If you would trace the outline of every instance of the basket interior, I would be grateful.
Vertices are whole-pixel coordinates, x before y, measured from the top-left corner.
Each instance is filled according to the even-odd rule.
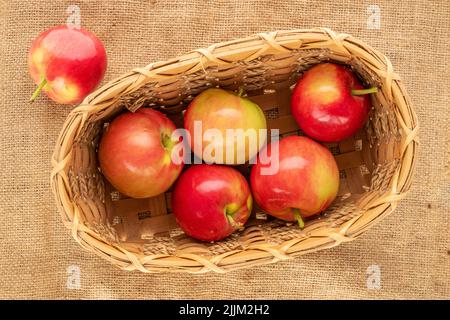
[[[399,164],[399,152],[400,133],[390,104],[386,102],[381,94],[372,95],[372,108],[367,125],[354,136],[339,143],[325,144],[334,155],[340,170],[340,187],[337,199],[328,210],[316,218],[307,221],[305,230],[300,230],[297,225],[274,219],[266,215],[255,205],[245,229],[219,242],[207,243],[197,241],[185,235],[177,225],[171,211],[171,190],[156,197],[145,199],[128,198],[114,189],[102,176],[97,161],[96,148],[103,129],[118,114],[127,110],[134,111],[141,107],[153,107],[165,113],[178,127],[182,126],[183,111],[195,95],[210,87],[220,87],[231,91],[243,86],[248,97],[263,109],[267,119],[269,129],[278,128],[281,136],[303,135],[290,113],[290,97],[293,86],[302,73],[317,63],[328,61],[347,65],[357,73],[364,84],[370,86],[382,86],[378,77],[361,60],[336,55],[325,49],[291,51],[287,54],[269,55],[250,61],[242,61],[224,66],[210,66],[194,73],[175,75],[156,82],[149,82],[132,93],[123,96],[105,112],[92,115],[75,142],[72,150],[74,155],[69,171],[69,178],[74,200],[81,209],[81,219],[84,224],[97,232],[104,242],[119,244],[130,251],[147,255],[160,254],[194,253],[202,255],[216,255],[258,243],[271,243],[278,244],[295,238],[308,236],[305,231],[326,226],[338,226],[351,219],[359,212],[362,199],[384,191],[388,188],[393,173]],[[247,177],[250,166],[243,165],[236,167]]]

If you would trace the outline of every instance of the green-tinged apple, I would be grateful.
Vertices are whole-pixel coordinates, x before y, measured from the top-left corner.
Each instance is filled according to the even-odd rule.
[[[218,241],[228,236],[236,230],[242,228],[248,219],[252,209],[252,198],[249,185],[244,177],[235,169],[231,167],[216,165],[200,164],[202,165],[193,165],[182,174],[176,183],[172,195],[172,207],[176,220],[185,233],[194,238],[204,241]]]
[[[265,143],[267,136],[266,120],[263,112],[258,105],[248,99],[241,96],[242,92],[238,94],[220,89],[213,88],[205,91],[198,95],[189,105],[184,116],[184,127],[190,133],[188,137],[191,148],[196,156],[208,163],[228,164],[232,165],[244,163],[255,156],[259,150]]]
[[[295,136],[289,136],[269,144],[266,149],[261,151],[257,163],[251,168],[250,182],[253,195],[256,202],[264,211],[273,216],[286,221],[298,221],[299,225],[303,228],[303,219],[317,214],[325,210],[336,197],[339,186],[339,173],[337,165],[331,153],[327,148],[307,137]],[[268,161],[262,161],[261,154],[267,155],[273,161],[278,161],[278,167]],[[271,166],[277,169],[267,174],[263,169]]]
[[[98,152],[101,171],[110,183],[120,192],[134,198],[145,198],[155,196],[164,192],[172,185],[182,170],[183,163],[177,163],[172,160],[172,151],[177,144],[182,142],[172,140],[171,136],[176,127],[165,115],[158,111],[147,108],[142,108],[134,113],[128,112],[117,117],[110,123],[101,139]]]
[[[377,91],[377,87],[365,89],[356,76],[347,68],[341,65],[329,63],[323,63],[313,67],[304,73],[297,83],[294,89],[291,100],[291,110],[294,117],[302,130],[309,136],[317,140],[325,142],[337,142],[349,137],[356,133],[364,124],[367,119],[371,104],[369,94]]]
[[[62,25],[50,29],[40,34],[34,41],[29,52],[28,59],[29,72],[34,81],[38,86],[31,98],[31,102],[36,98],[41,90],[45,92],[50,98],[56,102],[63,104],[75,104],[81,102],[88,94],[94,90],[103,78],[107,64],[106,52],[102,43],[96,36],[87,30],[66,25]]]

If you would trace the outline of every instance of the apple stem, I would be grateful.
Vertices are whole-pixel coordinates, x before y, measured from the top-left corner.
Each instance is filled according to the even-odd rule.
[[[351,92],[352,95],[363,95],[368,94],[375,93],[379,90],[378,89],[377,87],[370,87],[372,88],[362,89],[352,89]]]
[[[244,88],[243,87],[239,87],[238,94],[236,94],[240,97],[242,97],[245,92]]]
[[[175,143],[172,141],[170,136],[164,133],[161,133],[161,140],[163,147],[167,150],[171,150]]]
[[[233,218],[230,214],[226,214],[228,220],[231,226],[232,225],[234,227],[235,227],[236,223]]]
[[[294,214],[294,216],[296,219],[301,230],[302,229],[303,229],[305,225],[300,213],[300,210],[296,208],[293,208]]]
[[[47,83],[47,80],[45,79],[43,79],[36,89],[32,95],[30,99],[30,102],[33,102],[38,96],[43,88]]]
[[[238,229],[238,230],[242,228],[242,224],[236,222],[233,218],[231,214],[226,214],[228,220],[230,224],[233,228]]]

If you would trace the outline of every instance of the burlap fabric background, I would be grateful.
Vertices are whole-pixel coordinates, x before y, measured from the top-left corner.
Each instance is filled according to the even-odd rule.
[[[0,298],[251,298],[339,298],[450,298],[449,185],[450,61],[450,5],[449,1],[396,1],[384,0],[362,1],[281,1],[277,0],[193,1],[152,0],[142,1],[23,1],[0,0],[0,76]],[[104,43],[108,53],[109,63],[105,81],[124,73],[134,67],[169,58],[206,45],[263,31],[318,26],[324,26],[356,36],[382,51],[391,59],[395,69],[402,77],[415,105],[420,123],[420,158],[411,192],[394,213],[356,241],[289,261],[223,275],[147,274],[124,272],[80,248],[61,224],[49,186],[50,160],[56,138],[71,107],[56,105],[43,96],[31,106],[27,101],[35,86],[27,74],[26,55],[31,41],[44,29],[65,22],[68,16],[66,10],[70,4],[78,4],[81,10],[81,25],[95,32]],[[367,269],[371,265],[379,265],[381,272],[381,289],[373,290],[366,288]],[[367,6],[377,4],[381,10],[381,28],[377,30],[367,29]],[[82,280],[79,289],[67,289],[67,268],[72,265],[79,266]]]

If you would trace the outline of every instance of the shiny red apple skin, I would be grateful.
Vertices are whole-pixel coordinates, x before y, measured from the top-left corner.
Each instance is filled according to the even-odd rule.
[[[117,117],[108,126],[100,141],[98,154],[101,171],[106,178],[117,190],[126,195],[135,198],[145,198],[155,196],[168,190],[179,175],[184,163],[177,164],[172,161],[171,154],[174,147],[178,142],[169,143],[171,134],[177,127],[164,115],[160,112],[149,108],[142,108],[134,113],[128,112]]]
[[[184,115],[184,128],[188,130],[190,139],[189,140],[191,148],[196,155],[208,163],[226,164],[231,165],[242,164],[256,156],[260,146],[262,147],[266,141],[266,133],[260,141],[258,132],[267,129],[267,125],[265,115],[258,105],[250,100],[232,92],[217,88],[212,88],[204,91],[195,98],[189,105]],[[245,133],[248,130],[255,130],[257,138],[256,143],[257,147],[253,149],[249,148],[250,139],[245,138],[245,146],[241,147],[235,138],[233,142],[233,151],[234,157],[229,156],[231,161],[227,161],[227,150],[225,144],[217,144],[221,146],[223,157],[217,161],[213,158],[208,156],[205,150],[212,142],[204,141],[200,137],[196,137],[194,127],[195,121],[201,121],[203,134],[206,130],[213,129],[221,131],[223,143],[226,141],[226,129],[232,129],[237,130],[242,129]],[[238,158],[242,156],[243,162]]]
[[[249,217],[252,209],[252,198],[250,188],[245,178],[235,169],[231,167],[216,165],[201,164],[190,166],[180,177],[176,183],[172,195],[172,208],[177,222],[187,235],[199,240],[206,241],[218,241],[228,236],[236,230],[240,228],[245,224]],[[231,215],[232,221],[227,218],[227,214]]]
[[[90,93],[96,88],[104,76],[107,65],[107,59],[105,49],[101,41],[93,34],[87,30],[82,28],[78,29],[65,25],[61,25],[45,31],[38,36],[33,42],[28,57],[29,72],[35,83],[38,85],[45,79],[47,83],[42,90],[53,100],[58,103],[65,104],[76,104],[80,102]]]
[[[307,135],[317,140],[325,142],[338,142],[353,135],[363,126],[367,119],[371,104],[369,95],[352,95],[352,89],[363,89],[362,85],[354,74],[350,70],[343,66],[330,63],[323,63],[315,66],[304,73],[295,86],[291,99],[291,111],[299,126]]]
[[[339,186],[339,173],[337,165],[331,153],[326,147],[307,137],[297,136],[289,136],[267,145],[267,150],[262,150],[271,156],[276,142],[279,148],[279,169],[274,175],[261,175],[261,168],[270,166],[270,164],[262,164],[260,160],[252,167],[250,177],[251,188],[255,201],[264,211],[277,218],[288,221],[297,221],[294,209],[298,209],[302,219],[318,214],[326,209],[336,197]]]

